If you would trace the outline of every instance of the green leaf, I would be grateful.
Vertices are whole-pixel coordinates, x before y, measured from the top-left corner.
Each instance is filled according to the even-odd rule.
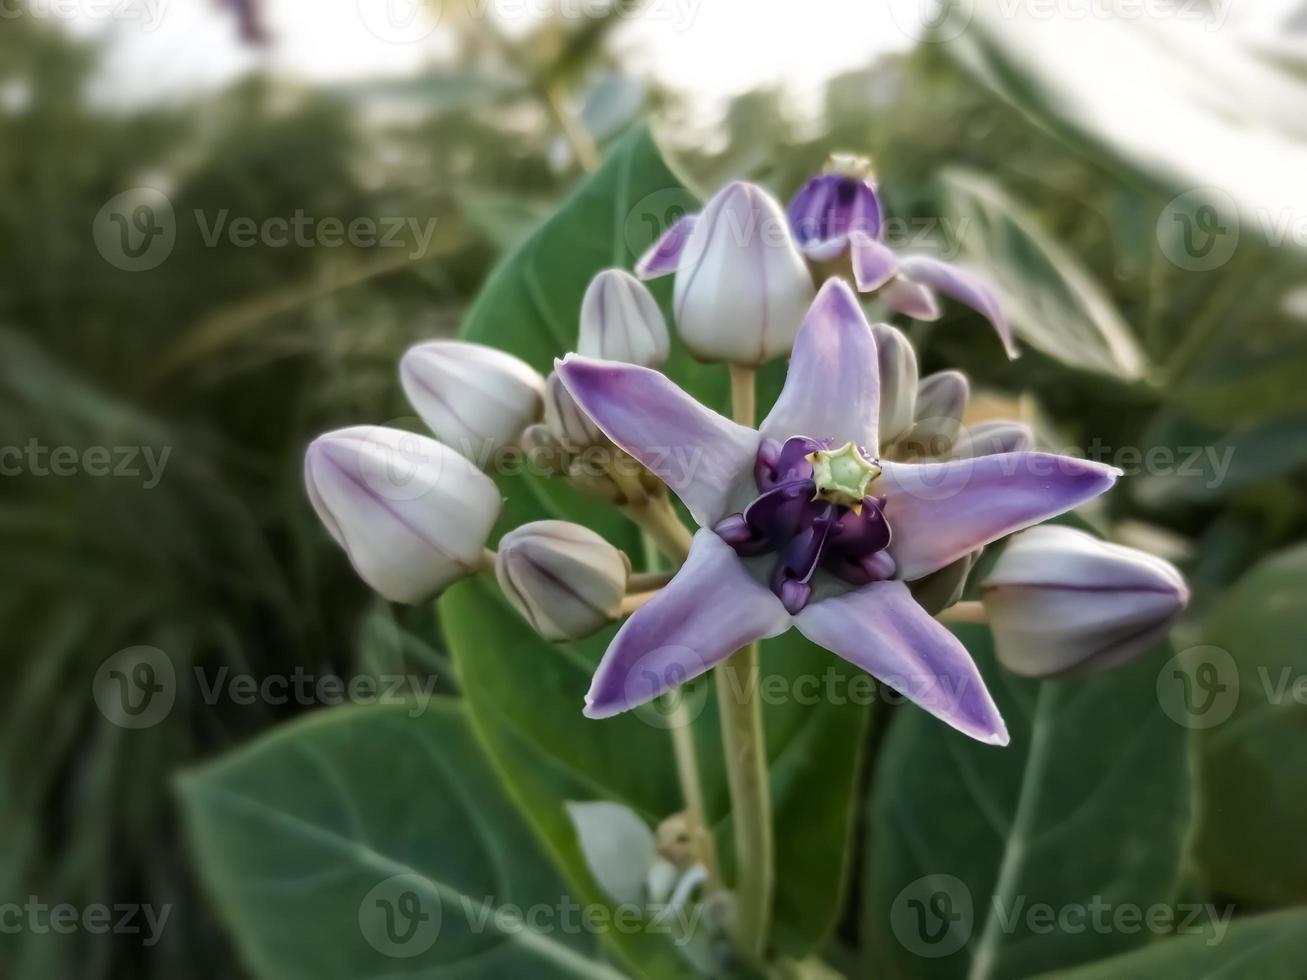
[[[1295,909],[1236,920],[1222,937],[1208,929],[1160,942],[1147,948],[1073,970],[1048,974],[1040,980],[1156,980],[1160,978],[1184,978],[1188,980],[1234,980],[1238,978],[1256,978],[1260,980],[1298,980],[1303,976],[1304,958],[1303,950],[1307,948],[1307,910]]]
[[[1139,457],[1139,473],[1127,483],[1132,497],[1145,506],[1156,509],[1185,502],[1212,503],[1249,488],[1268,485],[1307,465],[1307,412],[1232,428],[1207,426],[1166,409],[1158,413],[1139,442],[1149,449]]]
[[[235,935],[250,970],[268,980],[318,980],[383,975],[485,977],[519,976],[619,980],[622,974],[593,959],[594,938],[582,928],[561,927],[571,899],[487,765],[460,707],[439,699],[419,716],[408,706],[348,708],[321,713],[278,730],[238,752],[183,776],[179,785],[194,852],[206,886]],[[536,909],[544,911],[516,920],[514,911]]]
[[[1000,295],[1001,304],[1021,339],[1060,362],[1077,369],[1093,371],[1128,381],[1141,380],[1148,371],[1145,359],[1130,328],[1108,294],[1063,246],[1041,229],[1034,217],[995,182],[980,174],[960,169],[948,171],[943,178],[947,194],[947,210],[960,229],[963,260],[988,277]]]
[[[1307,782],[1307,754],[1302,750],[1307,731],[1307,652],[1302,640],[1307,628],[1307,548],[1306,544],[1275,554],[1252,569],[1229,591],[1207,617],[1201,632],[1203,645],[1193,652],[1216,669],[1208,675],[1224,685],[1232,681],[1236,696],[1213,706],[1219,714],[1197,717],[1202,726],[1197,734],[1198,833],[1196,851],[1206,887],[1250,903],[1270,905],[1307,900],[1307,857],[1302,848],[1302,832],[1307,823],[1307,799],[1301,789]]]
[[[989,979],[1021,977],[1128,949],[1147,940],[1148,934],[1044,926],[1041,915],[1092,910],[1095,901],[1146,908],[1171,901],[1188,813],[1186,730],[1162,712],[1156,694],[1156,657],[1086,680],[1037,681],[1017,677],[997,668],[987,627],[967,626],[956,630],[977,662],[1011,732],[1011,745],[1000,749],[973,742],[912,706],[893,722],[878,766],[871,803],[871,837],[865,874],[864,941],[878,976]]]
[[[613,630],[582,643],[550,645],[537,638],[504,601],[492,582],[477,579],[448,591],[439,608],[473,722],[511,791],[544,838],[572,884],[591,901],[605,900],[586,866],[565,808],[567,801],[611,800],[631,807],[652,826],[683,808],[667,722],[652,709],[598,722],[582,717],[583,697]],[[784,953],[802,957],[832,930],[844,896],[856,776],[870,698],[850,698],[847,691],[858,672],[793,632],[763,645],[764,680],[781,693],[765,709],[776,827],[778,884],[773,942]],[[464,337],[514,352],[544,371],[574,345],[582,296],[593,274],[614,264],[629,268],[667,224],[698,205],[665,165],[651,136],[641,129],[625,136],[612,150],[605,164],[563,207],[497,269],[468,317]],[[643,549],[633,528],[615,511],[569,489],[560,481],[527,477],[500,481],[506,496],[504,527],[552,516],[592,526],[639,561]],[[691,708],[707,806],[727,873],[732,871],[727,790],[711,681],[691,686]],[[705,403],[723,410],[729,400],[729,382],[725,366],[698,364],[675,340],[666,373]],[[759,374],[759,404],[765,412],[783,382],[784,364],[776,361]],[[670,323],[670,280],[652,283]],[[646,956],[635,961],[645,976],[661,976],[660,967]],[[836,697],[820,696],[824,684],[841,693]]]

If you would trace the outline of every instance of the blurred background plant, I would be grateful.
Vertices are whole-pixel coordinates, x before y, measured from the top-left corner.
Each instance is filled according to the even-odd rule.
[[[1023,69],[1019,47],[976,26],[971,47],[927,43],[830,77],[817,104],[796,106],[776,88],[735,94],[707,125],[694,95],[628,70],[613,33],[630,14],[621,4],[606,17],[545,17],[526,31],[501,31],[490,17],[445,18],[454,54],[409,76],[316,85],[257,70],[212,93],[125,107],[96,97],[108,40],[86,40],[43,18],[5,15],[0,40],[0,445],[167,449],[166,475],[147,490],[140,479],[4,475],[0,512],[4,554],[0,623],[7,665],[0,744],[0,896],[54,896],[71,903],[172,905],[171,924],[153,948],[133,937],[23,932],[0,936],[0,964],[10,977],[230,977],[240,974],[228,940],[199,895],[171,787],[171,775],[307,709],[301,705],[206,705],[188,683],[163,723],[131,733],[108,722],[90,696],[97,671],[115,651],[142,644],[166,650],[177,671],[392,673],[435,673],[451,693],[430,610],[396,610],[373,599],[315,521],[302,493],[301,450],[313,434],[347,423],[409,418],[394,372],[399,354],[414,340],[452,335],[492,266],[562,200],[625,129],[652,116],[677,174],[696,191],[744,174],[789,194],[836,149],[873,156],[891,215],[909,222],[937,215],[969,221],[959,247],[1000,283],[1029,350],[1016,373],[985,331],[960,315],[915,331],[925,371],[962,367],[999,403],[1017,402],[1052,447],[1118,447],[1233,448],[1229,474],[1154,472],[1132,477],[1109,504],[1116,536],[1182,562],[1196,587],[1195,623],[1214,607],[1228,634],[1241,620],[1230,586],[1258,561],[1302,538],[1307,457],[1307,267],[1302,249],[1258,239],[1252,226],[1218,270],[1188,270],[1174,263],[1157,228],[1177,194],[1195,183],[1143,153],[1095,139],[1095,124],[1050,97],[1047,76]],[[243,248],[224,236],[210,244],[190,215],[278,218],[304,214],[437,219],[426,248]],[[143,184],[165,191],[178,217],[175,249],[156,270],[126,274],[95,247],[90,228],[108,200]],[[1250,908],[1307,896],[1307,875],[1267,894],[1235,893]],[[1173,65],[1157,57],[1154,97],[1164,106]],[[1307,807],[1300,792],[1271,823],[1289,825]],[[1238,874],[1205,883],[1226,895]],[[850,912],[839,938],[852,942],[857,918]]]

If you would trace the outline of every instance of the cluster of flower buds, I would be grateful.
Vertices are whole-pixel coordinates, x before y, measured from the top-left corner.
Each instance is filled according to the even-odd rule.
[[[576,353],[547,377],[507,352],[453,339],[418,344],[400,360],[401,387],[436,439],[382,427],[357,427],[321,436],[306,453],[306,481],[312,505],[364,580],[389,600],[418,603],[461,577],[491,567],[510,604],[541,637],[561,642],[591,635],[640,605],[641,629],[621,632],[595,681],[589,712],[599,717],[632,706],[641,686],[613,673],[633,642],[663,637],[661,649],[695,652],[678,677],[705,669],[704,636],[728,633],[722,651],[793,625],[874,673],[885,664],[851,642],[845,629],[882,618],[919,639],[954,672],[968,670],[930,617],[959,602],[985,544],[1018,530],[980,587],[1001,662],[1016,673],[1045,675],[1110,667],[1147,649],[1168,630],[1188,600],[1182,577],[1166,562],[1062,527],[1023,528],[1102,493],[1118,474],[1109,468],[1065,458],[1052,479],[1027,471],[1056,457],[1034,452],[1030,427],[1007,419],[965,425],[971,388],[965,375],[948,369],[923,377],[908,336],[888,323],[867,324],[859,299],[869,297],[910,318],[937,319],[942,294],[989,318],[1013,357],[1012,334],[992,290],[975,274],[929,256],[897,254],[885,241],[886,220],[870,167],[845,158],[803,186],[786,210],[761,187],[736,181],[668,229],[630,271],[614,267],[595,275],[581,300]],[[561,476],[631,514],[674,489],[702,527],[680,579],[690,584],[633,598],[628,557],[587,527],[545,520],[508,531],[495,554],[486,548],[501,508],[500,490],[484,471],[500,453],[525,453],[536,471]],[[675,334],[696,359],[750,366],[792,355],[787,389],[758,432],[725,423],[658,374],[672,350],[668,321],[644,280],[672,274]],[[945,720],[981,739],[1002,741],[1002,723],[980,684],[978,696]],[[696,448],[704,458],[701,472],[677,478],[649,446]],[[730,587],[729,623],[708,623],[704,596]],[[759,492],[741,511],[735,494]],[[763,564],[772,569],[765,584],[754,577]],[[680,628],[698,631],[678,646]]]

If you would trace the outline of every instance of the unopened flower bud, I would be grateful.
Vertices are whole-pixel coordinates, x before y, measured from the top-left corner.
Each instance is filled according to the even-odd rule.
[[[970,458],[1003,453],[1028,451],[1034,446],[1034,436],[1030,427],[1021,422],[1009,420],[992,420],[963,428],[954,445],[952,453],[956,458]]]
[[[916,421],[906,440],[917,455],[937,457],[945,455],[951,450],[958,436],[962,417],[969,398],[969,384],[965,375],[955,370],[936,372],[923,379],[918,386],[915,411]]]
[[[526,457],[528,467],[532,472],[547,476],[560,476],[566,474],[569,454],[546,424],[538,423],[527,428],[519,441],[519,446]]]
[[[1047,676],[1070,672],[1095,672],[1116,666],[1153,647],[1164,638],[1188,602],[1189,591],[1178,569],[1164,560],[1135,549],[1101,541],[1088,533],[1062,526],[1044,525],[1014,535],[982,586],[982,599],[995,639],[998,660],[1009,670],[1025,676]]]
[[[678,332],[691,352],[699,359],[755,365],[788,353],[815,292],[809,271],[789,232],[786,218],[777,202],[756,185],[736,181],[719,191],[696,221],[685,244],[677,266],[674,303]]]
[[[664,317],[648,287],[625,270],[614,268],[601,272],[591,281],[582,302],[577,350],[582,355],[657,368],[666,362],[669,352],[669,335]]]
[[[548,520],[523,525],[503,536],[496,561],[496,575],[506,597],[539,635],[548,640],[559,641],[585,638],[619,617],[630,571],[629,561],[624,554],[590,529],[564,521]]]
[[[547,379],[544,414],[545,424],[554,437],[570,452],[577,453],[593,447],[610,445],[609,440],[576,402],[556,372]]]
[[[919,376],[916,354],[906,336],[895,327],[882,323],[872,325],[877,347],[880,376],[880,440],[882,445],[890,444],[907,432],[914,424]]]
[[[305,483],[311,503],[331,535],[346,552],[360,577],[384,597],[395,602],[418,603],[481,567],[487,540],[501,508],[501,496],[493,481],[460,454],[426,436],[379,426],[358,426],[321,435],[310,444],[305,455]]]
[[[441,441],[476,462],[486,462],[499,450],[516,443],[525,428],[540,417],[543,402],[544,378],[526,363],[505,352],[479,344],[453,340],[422,343],[407,350],[400,362],[400,381],[412,407]]]

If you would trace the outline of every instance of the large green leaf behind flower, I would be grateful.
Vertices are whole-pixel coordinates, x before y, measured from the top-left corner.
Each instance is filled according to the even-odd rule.
[[[864,950],[879,976],[1008,980],[1109,955],[1148,942],[1148,929],[1115,927],[1117,913],[1142,916],[1152,906],[1164,911],[1173,899],[1189,807],[1185,728],[1164,712],[1157,697],[1158,654],[1090,679],[1041,681],[1019,678],[998,668],[987,627],[967,625],[956,630],[978,664],[1011,732],[1011,745],[1000,750],[967,739],[913,707],[895,720],[877,764],[865,871]]]

